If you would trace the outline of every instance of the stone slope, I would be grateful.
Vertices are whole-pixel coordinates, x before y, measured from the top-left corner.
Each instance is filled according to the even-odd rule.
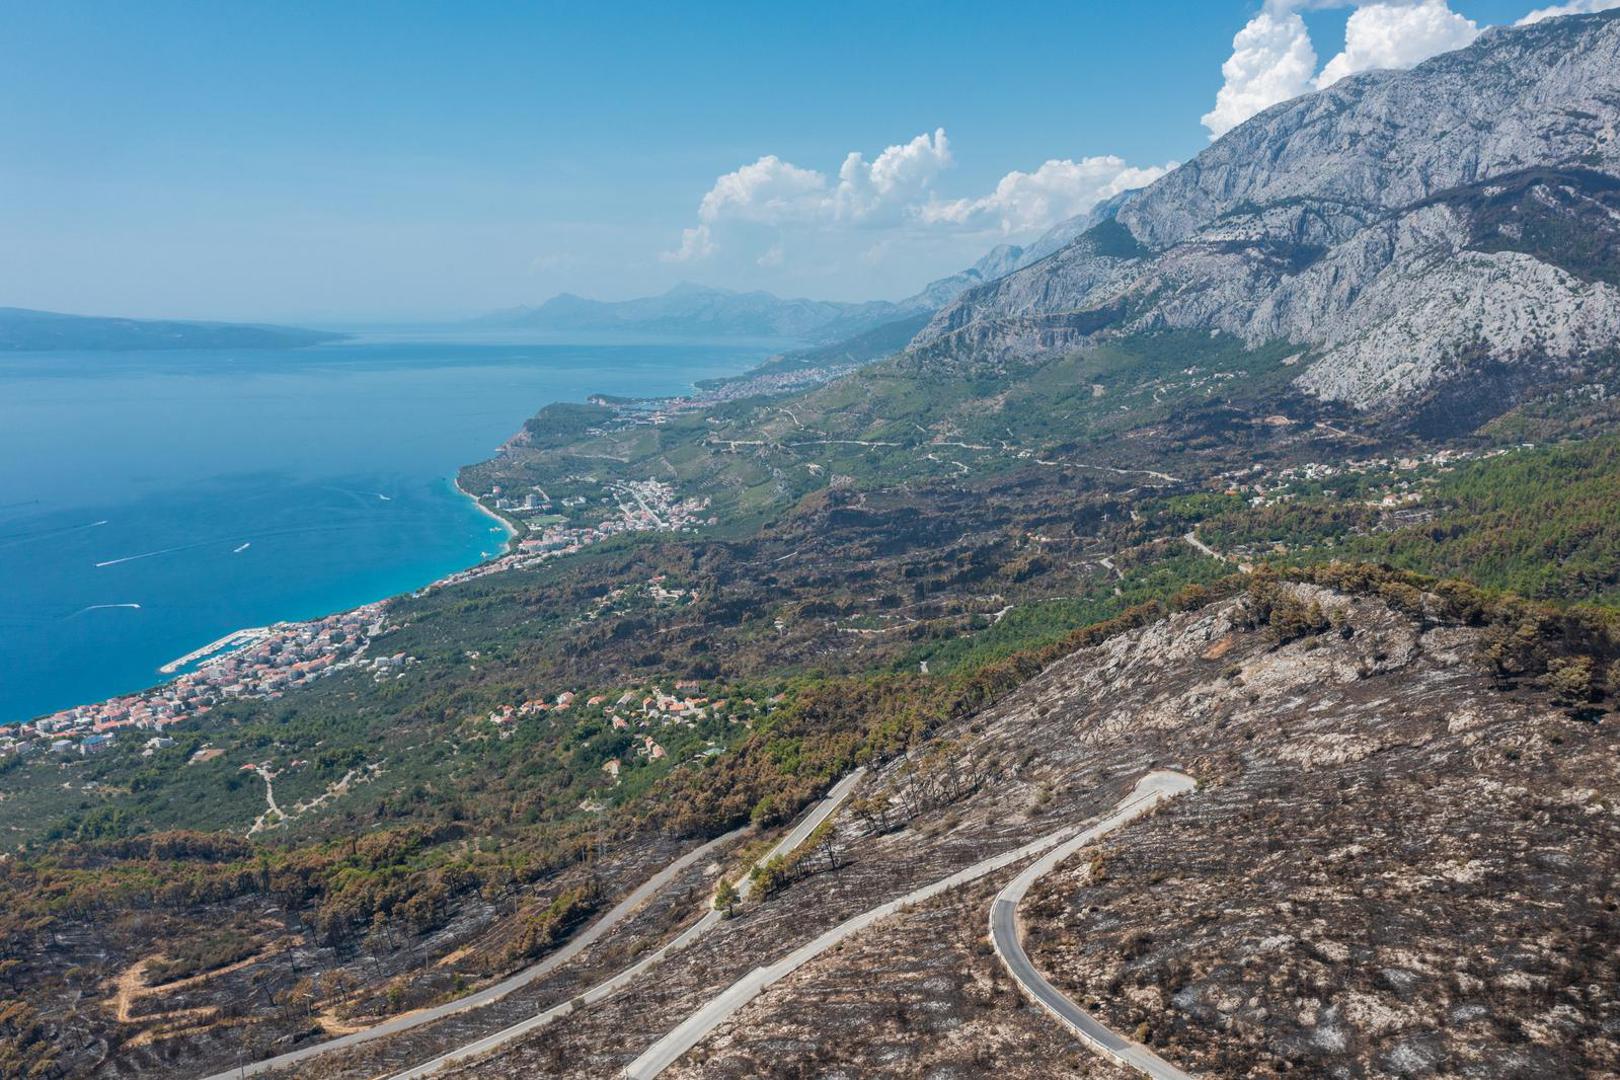
[[[1411,403],[1494,364],[1524,368],[1530,383],[1592,358],[1620,338],[1620,292],[1615,282],[1620,220],[1613,190],[1620,167],[1620,12],[1488,32],[1473,45],[1403,72],[1369,72],[1257,115],[1119,208],[1116,222],[1097,226],[1049,258],[968,292],[940,311],[912,343],[921,358],[1024,357],[1083,345],[1098,334],[1177,328],[1220,330],[1257,343],[1284,338],[1312,351],[1312,361],[1299,383],[1316,394],[1365,408]],[[1513,386],[1494,378],[1493,394]]]
[[[1044,973],[1116,1030],[1132,1032],[1174,1063],[1208,1077],[1456,1075],[1488,1079],[1609,1074],[1616,1064],[1614,878],[1620,780],[1613,722],[1575,717],[1530,686],[1504,690],[1480,660],[1484,631],[1400,612],[1379,599],[1290,584],[1286,595],[1329,616],[1332,629],[1282,641],[1246,596],[1154,621],[1070,654],[914,754],[880,768],[836,823],[842,858],[750,906],[650,983],[451,1076],[608,1076],[754,966],[779,957],[836,920],[1032,837],[1103,814],[1147,769],[1173,766],[1199,778],[1200,789],[1125,827],[1044,879],[1020,910],[1031,955]],[[667,1072],[681,1078],[870,1075],[1111,1077],[1117,1075],[1015,992],[982,940],[990,900],[1011,869],[983,890],[965,889],[864,931],[769,989]]]

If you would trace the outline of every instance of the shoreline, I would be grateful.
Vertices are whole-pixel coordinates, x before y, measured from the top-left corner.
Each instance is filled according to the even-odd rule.
[[[459,473],[452,478],[452,486],[460,495],[469,500],[480,513],[494,520],[501,525],[506,532],[502,552],[494,558],[499,558],[512,553],[517,537],[525,532],[509,519],[488,507],[476,496],[461,486]],[[421,588],[428,589],[440,583],[434,580]]]
[[[460,484],[459,474],[451,478],[451,487],[483,516],[497,522],[505,533],[499,553],[437,577],[419,587],[396,592],[381,598],[302,619],[278,621],[270,626],[239,628],[157,667],[158,681],[135,690],[17,720],[0,720],[0,728],[16,728],[64,717],[77,717],[109,707],[130,706],[164,698],[165,691],[216,662],[257,645],[278,632],[296,632],[304,628],[314,628],[366,612],[382,612],[396,599],[418,596],[458,580],[462,574],[505,560],[516,552],[517,538],[524,533],[516,524],[491,509]],[[175,714],[169,723],[193,717],[195,713]],[[94,725],[97,731],[115,729],[103,721]],[[365,652],[366,639],[354,653]]]
[[[471,502],[480,514],[497,522],[505,534],[500,552],[464,568],[443,575],[415,589],[407,589],[373,601],[305,619],[280,621],[266,627],[238,629],[157,668],[160,680],[136,690],[15,721],[0,720],[0,727],[16,728],[60,721],[70,729],[67,733],[84,733],[128,726],[160,728],[203,715],[218,700],[243,696],[278,696],[291,686],[263,685],[228,687],[199,711],[188,708],[134,721],[134,710],[173,701],[171,691],[222,662],[242,657],[253,646],[262,644],[275,635],[318,632],[370,615],[377,620],[348,647],[324,648],[320,667],[338,671],[364,656],[374,635],[383,629],[383,616],[393,601],[414,598],[500,570],[526,568],[578,549],[582,545],[528,553],[521,547],[520,538],[531,535],[528,528],[494,510],[460,484],[460,469],[450,479],[454,491]],[[686,393],[634,400],[638,404],[687,402]],[[108,710],[121,713],[121,707],[129,709],[129,718],[108,719]],[[495,461],[506,451],[504,446],[484,461]]]

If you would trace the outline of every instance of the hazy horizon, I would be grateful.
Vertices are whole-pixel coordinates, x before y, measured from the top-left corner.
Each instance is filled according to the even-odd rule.
[[[0,270],[0,305],[94,315],[335,325],[444,323],[569,292],[608,301],[663,292],[677,282],[835,300],[898,299],[971,264],[998,242],[1023,242],[1116,191],[1150,181],[1241,117],[1348,71],[1411,64],[1542,6],[1526,0],[1339,4],[1300,0],[1226,0],[1141,7],[1031,4],[1021,10],[830,7],[810,14],[732,6],[697,13],[647,5],[614,15],[568,10],[453,12],[427,5],[312,10],[170,7],[137,11],[69,3],[19,8],[0,50],[0,110],[10,141],[0,172],[0,241],[12,255]]]

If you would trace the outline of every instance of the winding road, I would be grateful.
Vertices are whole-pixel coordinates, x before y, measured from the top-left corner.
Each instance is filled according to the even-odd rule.
[[[351,1047],[379,1038],[399,1033],[446,1017],[491,1003],[547,975],[576,956],[604,935],[684,869],[747,832],[746,828],[723,835],[673,861],[644,882],[604,915],[558,950],[537,963],[480,991],[441,1005],[407,1013],[369,1028],[215,1074],[206,1080],[230,1080],[287,1068],[318,1055]]]
[[[431,1075],[446,1067],[489,1052],[550,1024],[580,1006],[592,1004],[612,995],[632,982],[660,960],[686,947],[721,921],[724,916],[710,908],[700,920],[677,937],[631,966],[573,998],[483,1038],[460,1046],[438,1057],[393,1076],[389,1080],[410,1080]],[[758,861],[763,862],[797,848],[847,799],[867,770],[862,766],[841,779],[805,817]],[[739,896],[745,899],[752,889],[753,880],[745,878],[738,887]],[[700,853],[721,842],[715,840]]]
[[[1194,782],[1180,773],[1156,771],[1142,778],[1115,810],[1092,827],[1076,834],[1073,827],[1054,832],[1016,849],[989,858],[845,921],[770,966],[758,968],[743,977],[647,1050],[626,1069],[624,1076],[632,1080],[652,1080],[768,987],[851,936],[904,909],[1039,854],[1051,851],[1051,866],[1072,851],[1129,822],[1164,799],[1194,788]],[[1185,1077],[1172,1071],[1164,1076]],[[1034,867],[1048,866],[1044,859]],[[1006,893],[997,898],[998,906]]]
[[[1154,771],[1139,781],[1130,797],[1098,825],[1053,848],[1006,886],[991,905],[989,923],[992,946],[1023,992],[1082,1039],[1092,1050],[1158,1080],[1192,1080],[1191,1076],[1169,1064],[1143,1046],[1126,1039],[1102,1025],[1048,982],[1033,965],[1021,944],[1016,908],[1032,885],[1075,851],[1151,808],[1160,801],[1191,791],[1197,786],[1189,777],[1173,771]]]

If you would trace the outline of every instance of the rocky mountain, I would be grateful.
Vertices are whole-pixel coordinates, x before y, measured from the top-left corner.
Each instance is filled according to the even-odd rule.
[[[1090,229],[1115,217],[1119,211],[1138,191],[1134,189],[1114,196],[1085,213],[1061,221],[1026,246],[999,244],[967,270],[934,281],[903,304],[936,310],[945,306],[971,288],[990,283],[1043,259],[1071,243]]]
[[[1402,72],[1368,72],[1262,112],[1147,189],[1049,258],[970,290],[940,312],[911,346],[921,358],[1017,358],[1084,345],[1102,335],[1171,328],[1223,331],[1255,344],[1286,339],[1304,352],[1299,388],[1362,408],[1427,405],[1459,421],[1472,421],[1552,379],[1580,381],[1580,369],[1604,359],[1620,331],[1620,13],[1612,12],[1490,30],[1469,47]]]
[[[292,348],[339,340],[346,335],[304,329],[262,325],[81,316],[17,308],[0,308],[0,351],[99,350],[112,351],[223,348]]]
[[[946,305],[969,289],[995,280],[1024,265],[1024,248],[1011,244],[999,244],[967,269],[929,283],[913,299],[929,310],[935,310]]]

